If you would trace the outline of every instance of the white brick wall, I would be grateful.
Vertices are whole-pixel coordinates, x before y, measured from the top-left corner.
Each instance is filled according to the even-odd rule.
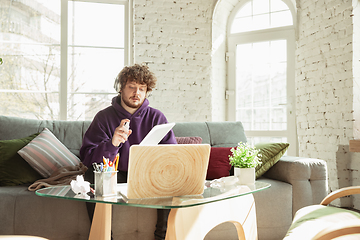
[[[213,1],[205,0],[187,1],[189,0],[153,0],[149,1],[141,0],[134,0],[134,21],[135,29],[134,33],[135,63],[147,62],[150,67],[155,73],[158,79],[158,83],[153,95],[149,100],[151,105],[163,111],[167,117],[169,121],[212,121],[211,91],[212,87],[210,78],[211,74],[211,24],[213,5]]]
[[[298,2],[299,26],[299,38],[296,51],[296,84],[297,106],[297,124],[301,156],[305,156],[324,159],[328,162],[329,182],[330,191],[342,187],[351,185],[351,155],[348,147],[349,141],[353,136],[353,82],[352,59],[353,53],[352,30],[352,1],[323,1],[301,0]],[[351,206],[350,198],[336,202],[344,206]]]

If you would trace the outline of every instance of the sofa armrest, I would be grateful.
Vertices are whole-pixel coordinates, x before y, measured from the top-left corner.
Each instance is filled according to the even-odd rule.
[[[271,169],[264,174],[264,177],[285,182],[291,184],[293,193],[292,192],[293,216],[297,210],[303,207],[314,204],[318,204],[328,195],[328,185],[327,166],[325,161],[319,159],[299,157],[283,156]]]

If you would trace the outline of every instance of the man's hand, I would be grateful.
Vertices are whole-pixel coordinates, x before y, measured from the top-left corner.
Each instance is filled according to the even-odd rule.
[[[120,124],[115,130],[112,139],[112,144],[117,147],[118,146],[122,143],[126,142],[127,141],[129,136],[132,132],[132,130],[130,130],[124,126],[126,122],[130,122],[130,120],[128,119],[123,119]]]

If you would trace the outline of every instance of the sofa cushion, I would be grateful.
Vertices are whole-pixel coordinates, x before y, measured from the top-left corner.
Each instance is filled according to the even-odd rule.
[[[259,143],[255,145],[255,148],[260,149],[260,151],[261,157],[259,158],[260,162],[260,163],[256,168],[256,178],[258,178],[264,174],[266,172],[276,163],[277,163],[284,154],[290,145],[287,143]]]
[[[210,137],[207,125],[203,122],[183,122],[181,123],[176,123],[172,130],[173,130],[174,133],[176,137],[186,137],[201,136],[202,140],[202,143],[209,144],[210,144]]]
[[[229,155],[231,154],[230,147],[212,147],[210,153],[209,163],[207,173],[206,179],[209,180],[217,179],[223,177],[229,176],[230,174],[231,165],[229,163]]]
[[[202,142],[202,138],[200,137],[175,137],[178,144],[201,144]]]
[[[241,122],[206,122],[210,136],[211,147],[236,147],[239,142],[244,142],[246,144],[247,140],[243,126]],[[201,136],[203,135],[198,135]]]
[[[41,178],[41,175],[30,166],[17,152],[26,145],[38,135],[37,133],[24,138],[9,140],[4,140],[0,141],[0,186],[14,186],[24,184],[32,183]]]
[[[77,166],[80,162],[79,158],[72,153],[55,137],[51,131],[46,128],[28,144],[18,152],[31,166],[45,178],[49,177],[52,173],[61,167],[70,166]]]
[[[0,128],[0,140],[8,140],[22,138],[26,137],[34,133],[41,132],[44,128],[48,128],[58,139],[62,143],[74,154],[79,157],[79,150],[82,144],[83,137],[86,131],[91,123],[91,121],[74,121],[52,120],[27,119],[23,118],[6,116],[0,116],[1,127]]]

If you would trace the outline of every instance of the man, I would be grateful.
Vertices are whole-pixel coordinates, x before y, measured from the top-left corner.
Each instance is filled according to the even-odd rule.
[[[80,152],[81,161],[89,168],[95,163],[101,163],[103,158],[114,159],[117,153],[120,155],[118,167],[118,183],[123,183],[127,181],[128,160],[129,156],[129,149],[131,145],[140,143],[147,134],[155,125],[167,123],[167,119],[162,112],[149,106],[149,102],[147,98],[148,94],[152,91],[156,84],[156,78],[146,65],[135,64],[134,66],[126,67],[119,73],[115,81],[114,87],[119,94],[112,99],[112,105],[104,109],[97,113],[84,136],[83,143]],[[158,210],[158,220],[155,233],[155,239],[165,239],[167,219],[169,211]],[[176,144],[176,140],[172,130],[162,139],[161,144]],[[88,204],[88,208],[90,217],[92,219],[94,205]],[[131,123],[129,129],[123,125],[127,122]]]

